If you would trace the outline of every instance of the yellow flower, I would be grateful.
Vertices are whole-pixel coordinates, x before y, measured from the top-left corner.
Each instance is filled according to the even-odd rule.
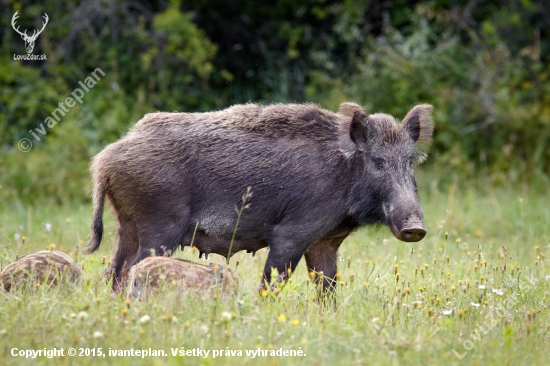
[[[66,220],[66,223],[70,223],[71,221],[70,217],[69,219],[68,217]]]
[[[299,323],[300,323],[298,319],[294,319],[292,322],[292,325],[299,325]]]
[[[280,316],[278,318],[280,322],[286,322],[287,319],[285,315],[284,314],[280,314]]]

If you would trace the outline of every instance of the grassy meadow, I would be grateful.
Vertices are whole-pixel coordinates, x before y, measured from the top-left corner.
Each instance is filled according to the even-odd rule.
[[[428,235],[419,243],[398,242],[387,229],[361,229],[346,240],[340,250],[339,275],[335,301],[321,302],[302,261],[288,283],[271,293],[257,294],[267,250],[261,250],[254,257],[241,251],[232,258],[229,266],[239,278],[239,291],[227,296],[184,296],[167,288],[147,301],[126,300],[125,296],[113,295],[102,277],[115,245],[115,223],[112,214],[106,213],[106,235],[99,252],[87,256],[79,249],[86,240],[92,205],[56,206],[3,206],[0,212],[0,257],[2,268],[23,255],[49,248],[66,252],[83,265],[83,276],[79,284],[50,289],[42,285],[33,284],[9,293],[0,293],[0,358],[2,364],[111,365],[139,364],[262,365],[417,365],[435,364],[456,365],[544,365],[548,359],[550,332],[550,273],[548,269],[550,213],[548,208],[549,196],[542,190],[538,193],[525,188],[475,189],[454,185],[441,187],[427,176],[420,176],[419,184]],[[12,349],[27,350],[49,349],[64,348],[64,357],[30,359],[12,355]],[[110,356],[108,351],[133,349],[165,350],[166,357]],[[174,256],[200,262],[225,262],[224,258],[212,254],[207,261],[198,258],[197,250],[187,248]],[[197,350],[210,351],[207,357],[182,355],[172,356],[172,352]],[[269,351],[286,351],[303,356],[270,356]],[[77,350],[77,356],[67,356],[68,348]],[[52,225],[49,234],[45,229],[46,222]]]

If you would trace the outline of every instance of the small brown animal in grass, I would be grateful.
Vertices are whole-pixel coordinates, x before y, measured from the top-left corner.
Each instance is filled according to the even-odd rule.
[[[159,289],[163,284],[168,287],[174,287],[181,291],[191,290],[203,292],[216,288],[220,288],[224,292],[237,287],[237,278],[229,269],[222,265],[212,263],[208,266],[203,265],[189,261],[172,258],[155,256],[147,258],[131,268],[128,274],[129,281],[128,291],[128,295],[141,299],[146,298]]]
[[[41,284],[45,284],[51,287],[56,286],[65,281],[69,281],[75,284],[81,275],[81,269],[70,256],[65,253],[58,251],[51,251],[45,250],[30,254],[10,264],[4,269],[0,275],[0,281],[7,292],[12,288],[21,286],[30,283]]]

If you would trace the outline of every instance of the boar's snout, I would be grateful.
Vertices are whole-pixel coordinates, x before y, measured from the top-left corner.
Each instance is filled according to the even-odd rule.
[[[400,234],[401,240],[405,241],[406,242],[417,242],[421,240],[425,237],[426,233],[426,230],[420,225],[419,225],[412,227],[408,227],[404,229],[401,230]]]
[[[403,223],[400,229],[397,233],[396,237],[401,240],[407,242],[417,242],[423,239],[426,235],[426,231],[424,227],[423,222],[421,218],[415,215],[411,217]]]

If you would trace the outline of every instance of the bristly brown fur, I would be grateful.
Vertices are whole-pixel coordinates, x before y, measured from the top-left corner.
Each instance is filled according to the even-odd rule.
[[[242,250],[252,252],[265,247],[270,248],[264,271],[264,281],[270,282],[272,267],[285,277],[309,248],[313,248],[306,257],[309,267],[331,278],[335,276],[337,248],[355,227],[380,223],[387,225],[400,240],[417,241],[423,237],[422,214],[416,193],[413,170],[410,163],[415,154],[415,141],[425,141],[431,131],[426,113],[428,106],[415,107],[401,125],[387,114],[370,114],[357,103],[343,103],[338,114],[312,104],[238,105],[219,111],[204,113],[155,113],[146,115],[124,138],[108,146],[94,158],[91,167],[94,184],[94,216],[89,251],[98,249],[102,234],[102,208],[106,196],[119,222],[117,247],[109,272],[114,278],[114,289],[122,284],[126,271],[150,255],[171,256],[176,248],[194,244],[202,255],[217,254],[228,256]],[[233,207],[240,202],[249,186],[253,194],[235,232],[237,215]],[[230,240],[233,245],[230,253],[228,247]]]
[[[0,283],[6,291],[30,283],[43,284],[47,286],[52,287],[65,282],[70,282],[75,283],[81,275],[81,268],[72,258],[65,253],[58,251],[43,250],[25,256],[7,266],[0,275]]]
[[[236,105],[220,111],[201,113],[168,113],[164,112],[148,114],[133,127],[132,132],[155,125],[159,126],[164,125],[187,123],[198,125],[209,125],[213,127],[230,128],[244,132],[253,132],[275,137],[296,138],[306,138],[322,142],[335,139],[341,124],[345,124],[348,119],[343,116],[321,108],[314,104],[277,104],[266,106],[249,103],[242,105]]]
[[[132,297],[140,299],[145,299],[160,288],[163,284],[175,289],[179,292],[184,293],[192,291],[196,293],[207,293],[215,289],[219,290],[223,293],[227,293],[238,288],[238,280],[231,270],[224,265],[211,263],[207,266],[193,262],[180,259],[161,257],[149,257],[132,267],[128,273],[129,283],[127,288],[128,292],[128,297]]]

